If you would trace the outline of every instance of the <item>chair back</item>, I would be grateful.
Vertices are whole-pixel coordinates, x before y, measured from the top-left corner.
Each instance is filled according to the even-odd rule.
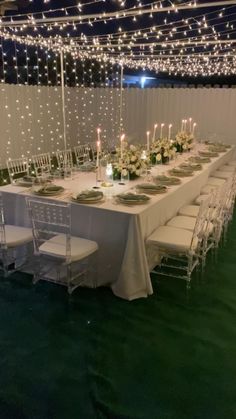
[[[28,175],[29,173],[29,163],[28,158],[19,158],[17,159],[10,159],[6,161],[8,171],[11,183],[14,183],[14,176],[22,174],[23,175]]]
[[[90,159],[93,161],[95,161],[97,156],[97,143],[95,142],[90,143],[88,144],[89,152]]]
[[[2,195],[0,192],[0,250],[6,249],[6,242],[5,227],[4,210]]]
[[[56,154],[58,165],[59,168],[62,169],[72,169],[73,167],[73,161],[72,150],[70,149],[66,149],[68,150],[57,151]]]
[[[86,162],[90,160],[89,151],[89,146],[86,144],[82,145],[81,145],[74,147],[74,151],[76,159],[76,161],[77,165],[81,165]]]
[[[206,230],[206,226],[208,222],[210,203],[211,198],[209,195],[206,199],[201,202],[199,210],[194,229],[190,248],[193,253],[198,253],[199,249],[201,248],[202,242],[204,238]]]
[[[44,173],[50,173],[52,168],[51,162],[51,158],[50,153],[42,153],[44,154],[40,154],[32,156],[32,161],[34,165],[35,171],[37,176]]]
[[[66,203],[55,203],[33,199],[27,199],[27,204],[32,226],[34,246],[36,253],[39,253],[39,249],[42,244],[56,236],[61,235],[65,235],[66,240],[63,244],[66,248],[65,250],[66,260],[69,260],[71,255],[71,247],[70,243],[71,235],[71,215],[70,204]],[[59,238],[58,246],[63,246]]]

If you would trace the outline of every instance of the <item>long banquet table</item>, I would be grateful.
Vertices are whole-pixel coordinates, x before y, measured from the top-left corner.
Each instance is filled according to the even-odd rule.
[[[97,241],[99,246],[98,257],[98,285],[110,286],[116,296],[129,300],[145,297],[153,293],[149,272],[154,265],[156,255],[148,254],[145,247],[145,239],[159,226],[164,224],[177,213],[180,207],[193,201],[199,194],[202,187],[207,181],[210,174],[233,158],[235,153],[235,147],[211,159],[211,163],[203,164],[203,170],[194,173],[192,177],[182,178],[181,185],[169,187],[166,194],[152,196],[149,202],[145,205],[127,206],[115,202],[114,195],[134,188],[138,183],[143,182],[143,179],[130,182],[124,186],[116,184],[112,187],[103,189],[106,198],[104,202],[90,205],[71,203],[72,234]],[[30,222],[26,207],[26,197],[34,196],[28,188],[12,185],[8,185],[0,188],[3,195],[7,223],[25,226],[29,226]],[[69,192],[77,192],[94,186],[95,180],[95,173],[79,173],[72,179],[56,181],[66,189],[67,193],[61,197],[52,198],[56,200],[70,201]],[[191,155],[187,153],[173,161],[171,165],[156,166],[155,170],[157,174],[162,174],[168,171],[172,166],[176,166]],[[196,148],[205,148],[202,144]],[[196,149],[191,153],[196,154]]]

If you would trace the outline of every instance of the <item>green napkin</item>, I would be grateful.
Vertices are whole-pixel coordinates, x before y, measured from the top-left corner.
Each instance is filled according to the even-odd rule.
[[[162,185],[153,184],[147,183],[143,183],[145,184],[141,184],[137,186],[137,188],[147,190],[155,190],[166,189],[166,187]]]
[[[124,201],[139,201],[137,202],[144,201],[148,201],[150,198],[148,196],[141,194],[125,193],[126,194],[121,194],[117,195],[118,198]]]
[[[83,200],[98,199],[103,197],[103,192],[99,191],[91,190],[85,190],[78,194],[76,197],[77,200]]]

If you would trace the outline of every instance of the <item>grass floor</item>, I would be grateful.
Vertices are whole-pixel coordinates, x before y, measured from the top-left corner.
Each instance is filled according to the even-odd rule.
[[[116,298],[109,289],[78,289],[70,298],[64,288],[43,282],[33,287],[30,276],[16,274],[9,279],[0,281],[0,419],[236,419],[236,216],[229,232],[227,246],[220,251],[217,264],[208,259],[206,272],[202,280],[193,275],[192,288],[187,296],[185,283],[175,279],[153,278],[155,294],[147,299],[128,302]]]

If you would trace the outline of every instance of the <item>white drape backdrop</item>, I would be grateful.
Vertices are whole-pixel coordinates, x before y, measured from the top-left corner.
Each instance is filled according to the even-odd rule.
[[[177,88],[141,89],[132,88],[123,90],[123,104],[122,111],[124,131],[131,142],[145,142],[146,130],[152,130],[155,123],[173,124],[173,132],[177,132],[180,127],[180,119],[192,117],[198,124],[197,136],[202,139],[210,138],[236,144],[236,89],[220,88],[206,89]],[[4,168],[6,159],[32,155],[47,151],[53,152],[64,147],[63,134],[61,95],[61,87],[20,86],[1,84],[0,89],[0,145],[1,149],[0,158],[0,164]],[[102,138],[115,143],[119,134],[120,110],[120,90],[107,88],[66,88],[66,127],[68,148],[80,143],[96,141],[96,129],[99,125],[102,130]]]

